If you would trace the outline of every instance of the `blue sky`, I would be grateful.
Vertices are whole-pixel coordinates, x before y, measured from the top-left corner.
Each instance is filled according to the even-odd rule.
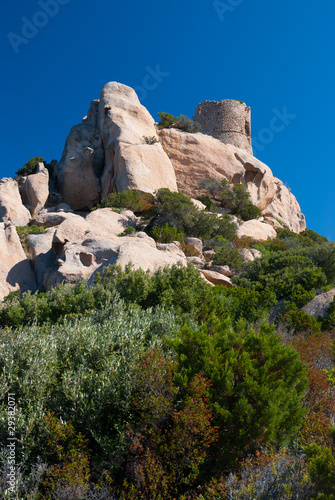
[[[255,155],[270,166],[274,174],[292,189],[306,217],[308,227],[333,240],[335,236],[334,182],[335,178],[334,158],[329,153],[333,144],[335,103],[333,96],[335,75],[334,65],[335,43],[334,32],[335,4],[327,0],[282,0],[276,3],[265,0],[171,0],[164,2],[149,0],[123,2],[102,0],[10,0],[3,8],[0,24],[3,76],[0,83],[2,116],[0,123],[0,135],[2,139],[0,177],[9,177],[30,158],[40,154],[47,160],[60,159],[68,131],[86,114],[91,99],[98,98],[102,87],[107,81],[118,81],[136,88],[142,102],[156,119],[159,110],[192,117],[198,103],[204,100],[241,99],[252,107],[252,135],[258,144]],[[284,113],[287,117],[280,131],[270,131],[272,120],[276,113]]]

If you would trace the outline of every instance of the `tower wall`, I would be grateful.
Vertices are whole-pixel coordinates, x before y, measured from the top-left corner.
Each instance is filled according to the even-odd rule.
[[[223,100],[219,102],[215,101],[205,101],[197,106],[193,120],[201,124],[203,133],[210,135],[226,144],[231,144],[252,154],[253,154],[251,142],[251,109],[244,103],[234,100]]]

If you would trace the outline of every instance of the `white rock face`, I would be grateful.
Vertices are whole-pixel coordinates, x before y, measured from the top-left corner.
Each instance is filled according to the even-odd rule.
[[[227,287],[225,288],[229,288],[233,286],[231,281],[230,278],[224,275],[214,271],[202,269],[200,271],[201,273],[206,279],[208,281],[214,285],[221,285]]]
[[[271,204],[264,209],[263,214],[279,220],[283,223],[283,225],[292,231],[299,233],[306,229],[306,223],[304,215],[301,212],[299,204],[294,196],[286,186],[278,179],[274,177],[276,189],[275,197]]]
[[[29,290],[36,291],[36,284],[35,277],[29,262],[23,250],[14,225],[10,223],[0,223],[0,300],[3,300],[9,293],[20,289],[23,291]]]
[[[135,269],[141,268],[153,272],[162,267],[180,262],[185,266],[187,262],[185,256],[178,245],[173,243],[165,246],[162,250],[157,249],[155,241],[144,233],[140,232],[133,236],[119,237],[126,227],[136,225],[136,218],[132,212],[126,210],[120,214],[113,212],[109,207],[92,212],[84,218],[77,215],[73,215],[58,226],[53,237],[52,247],[59,258],[57,262],[58,267],[48,270],[44,277],[44,285],[47,290],[63,282],[74,283],[82,279],[90,279],[90,283],[93,283],[96,271],[100,271],[109,264],[116,264],[124,267],[131,262]]]
[[[177,192],[177,184],[174,170],[170,161],[159,142],[151,145],[145,143],[144,137],[153,137],[157,135],[153,119],[145,107],[141,105],[135,92],[132,88],[115,82],[110,82],[104,86],[100,96],[99,115],[99,126],[102,134],[105,153],[105,166],[102,181],[102,197],[106,197],[109,192],[121,191],[125,189],[136,189],[146,192],[153,192],[158,189],[165,187]]]
[[[13,222],[16,226],[23,226],[27,225],[30,219],[30,213],[28,209],[23,205],[21,198],[17,181],[10,178],[4,178],[0,180],[0,222],[5,222],[9,221]]]
[[[303,231],[306,227],[305,219],[295,198],[272,173],[269,167],[245,151],[229,145],[209,136],[200,133],[194,134],[187,133],[174,129],[163,129],[158,131],[164,150],[168,153],[174,167],[179,191],[190,197],[194,197],[198,189],[198,183],[203,179],[209,178],[217,180],[226,179],[234,183],[242,183],[248,188],[251,200],[265,215],[282,221],[283,225],[292,231],[299,232]]]
[[[250,220],[243,223],[237,230],[237,237],[241,238],[246,237],[252,238],[256,241],[265,241],[272,238],[276,238],[277,234],[273,227],[265,223],[258,220]]]
[[[320,317],[322,318],[326,315],[326,311],[329,306],[333,300],[335,296],[335,287],[334,289],[316,296],[316,297],[301,309],[306,312],[306,313],[316,318]]]
[[[43,163],[39,163],[38,168],[36,173],[27,176],[22,179],[22,183],[20,187],[20,193],[23,203],[30,212],[33,217],[38,214],[45,205],[49,195],[49,172],[45,167]]]

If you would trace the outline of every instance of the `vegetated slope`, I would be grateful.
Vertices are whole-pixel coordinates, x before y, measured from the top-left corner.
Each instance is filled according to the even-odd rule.
[[[165,268],[151,276],[146,271],[108,267],[89,289],[83,281],[72,287],[63,285],[49,292],[9,297],[0,310],[1,333],[0,356],[2,406],[0,410],[2,443],[7,439],[7,394],[15,394],[17,406],[16,431],[16,455],[21,463],[17,494],[29,498],[104,498],[136,499],[303,498],[331,498],[335,477],[332,417],[334,412],[333,305],[322,322],[312,318],[299,309],[319,291],[334,286],[335,273],[334,244],[308,230],[299,235],[278,228],[276,239],[260,243],[236,238],[228,216],[223,216],[221,226],[212,225],[213,214],[202,212],[195,225],[188,199],[163,190],[155,203],[145,201],[156,208],[147,231],[161,235],[201,236],[206,242],[216,238],[227,251],[250,247],[262,251],[262,257],[240,267],[233,280],[238,286],[230,288],[212,287],[202,279],[194,266]],[[4,454],[2,461],[1,491],[4,496],[7,487],[8,462]]]

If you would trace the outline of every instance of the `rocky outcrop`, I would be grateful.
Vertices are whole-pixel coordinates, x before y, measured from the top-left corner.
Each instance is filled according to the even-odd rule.
[[[30,213],[28,209],[23,205],[19,191],[19,187],[17,181],[10,178],[4,178],[0,180],[0,222],[5,222],[9,221],[13,222],[16,226],[23,226],[27,225],[30,219]]]
[[[203,179],[209,178],[219,180],[224,178],[234,183],[241,183],[248,187],[251,201],[266,215],[281,221],[285,227],[296,232],[302,231],[306,228],[305,219],[295,198],[272,173],[269,167],[247,152],[208,136],[200,133],[192,134],[173,129],[163,129],[158,131],[164,149],[168,153],[174,167],[179,191],[190,197],[194,197],[198,190],[198,183]]]
[[[277,234],[274,228],[270,225],[263,222],[259,220],[249,220],[240,225],[237,231],[237,238],[250,238],[254,240],[259,242],[269,240],[267,239],[276,238]]]
[[[136,218],[132,212],[126,211],[119,214],[108,208],[93,211],[84,218],[78,215],[68,214],[73,216],[68,218],[57,227],[52,239],[52,247],[58,258],[56,265],[45,273],[44,284],[46,291],[63,282],[74,283],[83,279],[91,279],[91,284],[94,280],[95,272],[100,271],[107,265],[116,264],[124,267],[131,262],[135,269],[141,268],[153,272],[162,267],[180,262],[186,266],[186,258],[178,245],[173,243],[165,246],[161,249],[157,248],[155,241],[145,233],[140,232],[132,236],[126,236],[120,237],[126,227],[136,225]]]
[[[152,144],[147,144],[145,138],[157,137],[153,119],[145,107],[141,105],[135,91],[131,88],[115,82],[109,82],[103,89],[100,97],[99,114],[99,126],[102,134],[105,153],[105,167],[102,179],[102,196],[105,197],[109,192],[116,191],[120,192],[125,189],[136,189],[146,192],[153,192],[159,188],[166,187],[173,191],[177,190],[175,172],[169,159],[159,142]]]
[[[305,218],[295,197],[285,185],[278,179],[274,177],[275,187],[276,189],[274,198],[270,205],[269,205],[263,210],[263,214],[278,220],[282,222],[283,225],[292,231],[299,233],[306,229],[306,225]]]
[[[97,125],[99,101],[92,101],[87,117],[83,119],[82,124],[77,125],[72,128],[66,142],[63,154],[61,160],[56,167],[55,174],[56,183],[65,203],[75,210],[81,210],[89,208],[100,201],[100,185],[99,178],[102,173],[104,165],[104,153],[102,143],[102,137]]]
[[[327,292],[319,294],[306,305],[301,309],[308,314],[317,318],[324,318],[326,314],[327,309],[332,302],[335,296],[335,288]]]
[[[33,217],[38,214],[45,205],[49,196],[49,173],[43,163],[39,163],[35,174],[32,174],[25,177],[21,177],[20,188],[20,193],[22,201],[25,206],[30,212]]]
[[[28,247],[30,260],[34,271],[38,290],[43,290],[44,277],[47,270],[53,267],[56,260],[56,256],[54,250],[52,249],[52,245],[55,228],[52,228],[41,234],[31,234],[27,236],[26,241]]]
[[[200,271],[201,273],[206,279],[208,281],[214,285],[219,285],[224,286],[227,288],[229,288],[233,286],[231,281],[230,278],[220,273],[211,270],[201,269]]]
[[[35,277],[28,260],[22,248],[15,226],[11,223],[7,222],[8,223],[0,223],[0,260],[1,264],[0,269],[0,300],[1,300],[10,293],[17,290],[28,291],[26,290],[36,291],[36,284]]]
[[[58,188],[63,197],[64,201],[77,211],[90,208],[111,192],[120,191],[124,189],[136,189],[146,192],[153,192],[162,187],[166,187],[172,190],[177,190],[176,180],[174,170],[170,161],[159,142],[152,144],[147,144],[146,139],[156,136],[156,131],[153,119],[145,107],[141,105],[134,90],[129,87],[112,81],[103,88],[100,100],[92,101],[88,114],[79,125],[74,126],[71,130],[66,142],[62,158],[56,168],[55,177]]]

